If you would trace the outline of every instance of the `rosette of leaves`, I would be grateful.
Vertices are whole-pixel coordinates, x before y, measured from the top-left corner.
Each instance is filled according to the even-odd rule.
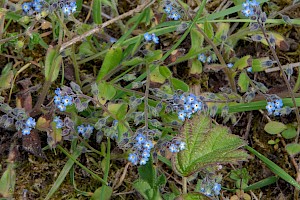
[[[182,132],[185,138],[186,148],[185,150],[181,151],[174,156],[172,160],[173,168],[178,174],[182,176],[187,177],[209,166],[217,164],[235,163],[238,161],[244,161],[248,159],[248,154],[243,150],[238,148],[246,145],[246,142],[239,137],[235,135],[231,134],[228,128],[220,125],[216,125],[212,124],[211,120],[208,116],[204,115],[196,115],[190,120],[186,120]]]

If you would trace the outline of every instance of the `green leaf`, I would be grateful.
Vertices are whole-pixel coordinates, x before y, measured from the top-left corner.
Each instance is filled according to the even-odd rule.
[[[83,41],[79,47],[79,54],[85,56],[91,56],[95,54],[95,52],[94,52],[92,47],[90,43],[86,41]]]
[[[98,96],[98,100],[103,104],[107,102],[107,101],[112,99],[115,95],[116,93],[116,89],[111,85],[105,82],[101,82],[96,85],[98,85],[98,89],[99,93]]]
[[[254,190],[259,189],[266,186],[270,185],[277,182],[279,178],[276,176],[273,176],[266,178],[262,180],[248,186],[249,187],[244,188],[244,191],[247,192],[251,190]]]
[[[104,185],[103,186],[97,189],[94,193],[91,198],[91,200],[100,200],[98,199],[105,200],[109,200],[111,197],[113,190],[111,187]]]
[[[252,59],[252,72],[257,72],[264,71],[264,69],[265,69],[262,65],[261,59]]]
[[[293,127],[289,127],[281,133],[282,137],[284,137],[286,139],[291,139],[295,137],[296,137],[297,133],[296,129]]]
[[[150,74],[150,78],[151,82],[159,83],[161,84],[165,83],[166,79],[166,77],[162,75],[159,68],[161,67],[155,67],[154,69]],[[151,64],[150,68],[152,66]]]
[[[130,60],[122,62],[122,65],[125,66],[132,66],[140,64],[143,62],[143,58],[139,57],[135,57]]]
[[[204,34],[205,32],[207,36],[211,39],[213,39],[214,35],[213,27],[212,26],[210,22],[205,21],[204,24]]]
[[[197,59],[193,59],[192,62],[192,66],[190,70],[190,74],[201,74],[203,70],[203,67],[201,62]]]
[[[160,74],[166,78],[170,78],[172,75],[172,73],[168,67],[164,66],[160,66],[159,69]]]
[[[265,163],[270,170],[281,178],[289,183],[298,189],[300,189],[300,186],[298,182],[294,179],[287,173],[281,168],[273,162],[258,152],[254,149],[249,146],[245,146],[246,149],[255,155],[261,160]]]
[[[189,86],[184,82],[176,78],[171,78],[171,82],[173,86],[174,89],[177,90],[179,89],[185,92],[188,92],[189,90]]]
[[[241,70],[247,67],[248,65],[248,61],[250,57],[250,55],[246,55],[248,56],[245,56],[236,61],[233,67],[231,68],[234,69],[239,69]]]
[[[299,153],[300,153],[300,144],[296,143],[290,143],[292,144],[287,144],[285,148],[286,150],[289,154],[294,156],[295,155]]]
[[[196,27],[193,27],[191,30],[190,34],[191,36],[191,50],[189,51],[195,51],[202,47],[203,45],[204,40],[204,36],[198,31]]]
[[[224,36],[228,37],[228,33],[230,26],[230,24],[228,23],[219,23],[217,24],[218,28],[214,38],[214,43],[221,42],[222,42],[222,36]]]
[[[267,123],[264,128],[265,131],[270,134],[278,134],[280,133],[286,129],[287,129],[287,126],[284,124],[280,122],[272,121],[268,123]]]
[[[243,93],[247,92],[249,87],[249,82],[250,84],[249,79],[247,73],[243,71],[244,72],[241,72],[239,77],[238,80],[238,84],[240,88],[240,91]]]
[[[14,191],[15,187],[16,179],[16,173],[14,168],[14,164],[13,163],[9,163],[7,166],[7,168],[2,175],[0,181],[0,196],[5,198],[12,198],[13,196]]]
[[[102,14],[101,7],[101,0],[94,0],[93,3],[92,9],[93,19],[95,24],[102,24],[102,19],[101,12]]]
[[[240,160],[247,160],[248,156],[246,152],[242,150],[237,149],[243,146],[247,143],[237,136],[229,133],[229,129],[226,127],[218,125],[212,125],[210,118],[205,115],[195,115],[192,120],[187,120],[184,125],[182,133],[185,137],[186,149],[180,152],[172,160],[173,164],[173,168],[179,175],[187,177],[200,170],[210,165],[230,163],[234,163]]]
[[[54,48],[49,48],[46,55],[45,62],[45,80],[48,81],[52,82],[56,80],[58,76],[60,69],[62,58],[61,54],[60,56],[59,54],[59,50]]]
[[[122,48],[119,46],[114,46],[110,48],[105,57],[100,70],[99,71],[97,78],[97,82],[101,81],[103,78],[105,76],[113,69],[119,65],[122,59]]]
[[[187,193],[189,194],[184,194],[176,198],[178,200],[210,200],[212,199],[208,197],[203,194],[199,193]]]
[[[12,80],[13,82],[14,74],[12,68],[12,63],[8,63],[3,69],[0,77],[0,91],[4,89],[9,89],[11,86]]]
[[[145,59],[147,63],[151,63],[155,61],[160,59],[162,56],[162,51],[160,50],[156,50],[154,51],[149,51],[145,57]]]

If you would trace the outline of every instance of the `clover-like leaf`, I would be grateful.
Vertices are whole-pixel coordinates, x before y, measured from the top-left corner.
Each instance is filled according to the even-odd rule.
[[[212,124],[210,118],[205,115],[196,115],[193,119],[185,122],[182,133],[184,134],[186,145],[186,149],[180,152],[172,159],[173,165],[174,170],[179,174],[186,177],[191,175],[196,172],[208,166],[216,164],[234,163],[240,160],[247,160],[248,154],[244,151],[238,149],[246,144],[246,142],[237,136],[229,133],[229,129],[226,127]]]

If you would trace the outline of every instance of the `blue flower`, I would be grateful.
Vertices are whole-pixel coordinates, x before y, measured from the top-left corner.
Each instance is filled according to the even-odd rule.
[[[252,67],[248,67],[247,70],[247,72],[252,72]]]
[[[72,13],[76,12],[77,7],[76,2],[70,2],[70,6],[71,10]]]
[[[186,116],[186,113],[183,111],[179,111],[178,114],[178,118],[182,121],[184,121]]]
[[[88,124],[85,128],[86,128],[85,133],[88,134],[89,134],[93,133],[94,127]]]
[[[166,5],[164,8],[164,11],[168,14],[170,14],[173,9],[174,8],[170,5]]]
[[[130,153],[128,157],[128,160],[134,165],[136,165],[138,161],[138,159],[137,154],[133,153]]]
[[[228,63],[227,66],[228,68],[232,68],[233,66],[233,64],[232,63]]]
[[[86,129],[87,128],[83,125],[79,125],[81,126],[77,126],[77,130],[79,134],[83,134],[84,136]]]
[[[206,61],[206,56],[203,54],[199,54],[198,56],[198,60],[199,60],[203,63],[207,62]]]
[[[71,7],[67,5],[64,5],[62,8],[63,13],[66,15],[70,15],[71,13]]]
[[[171,144],[169,148],[170,152],[175,153],[179,152],[178,148],[175,144]]]
[[[61,103],[62,99],[62,97],[58,95],[54,96],[54,103],[57,105]]]
[[[186,102],[189,104],[191,104],[195,102],[197,98],[194,94],[190,94],[186,99],[188,100]]]
[[[275,108],[279,109],[282,108],[283,104],[282,99],[278,99],[274,101]]]
[[[73,104],[73,98],[70,96],[64,96],[61,101],[64,105],[64,106],[68,106]]]
[[[153,148],[153,144],[150,140],[146,140],[148,141],[145,141],[143,146],[144,148],[149,150]]]
[[[22,130],[22,135],[29,135],[31,130],[31,128],[27,127]]]
[[[136,140],[138,144],[143,144],[144,143],[146,139],[144,135],[140,133],[140,135],[139,133],[135,139]]]
[[[160,43],[159,42],[159,39],[153,32],[152,37],[152,41],[156,44]]]
[[[34,119],[31,117],[27,119],[25,124],[27,124],[25,125],[29,128],[34,128],[36,125],[35,119]]]
[[[207,63],[211,63],[212,61],[212,57],[210,56],[208,56],[206,60]]]
[[[41,12],[42,8],[42,4],[38,3],[39,2],[34,2],[33,5],[35,11],[37,12]]]
[[[169,18],[176,20],[179,20],[181,17],[179,13],[175,11],[171,12],[171,14],[169,16]]]
[[[64,124],[62,120],[58,122],[56,122],[56,128],[59,129],[65,126],[64,125]]]
[[[213,192],[214,190],[215,195],[219,195],[220,193],[221,188],[221,184],[217,183],[215,183],[213,187]]]
[[[254,11],[252,7],[248,6],[249,7],[245,7],[242,11],[243,14],[247,17],[251,17],[254,13]]]
[[[59,103],[57,106],[58,109],[62,112],[66,111],[66,106],[63,105],[65,104]]]
[[[266,108],[269,114],[272,114],[275,109],[275,104],[272,102],[267,102],[267,104]]]
[[[30,2],[26,2],[28,3],[23,3],[22,6],[23,11],[26,13],[31,9],[32,3]]]
[[[255,0],[251,0],[253,1],[249,1],[249,3],[252,7],[257,6],[259,6],[259,3]]]
[[[61,92],[62,93],[60,88],[57,88],[55,91],[55,93],[57,96],[61,96]]]
[[[147,163],[148,159],[149,158],[144,158],[144,157],[140,159],[140,163],[138,164],[142,165],[145,165]]]
[[[186,112],[187,113],[192,111],[192,107],[191,104],[187,103],[185,103],[184,106],[184,112]]]
[[[194,112],[198,112],[196,111],[201,110],[202,106],[202,103],[201,102],[197,102],[197,101],[193,103],[192,106]]]
[[[186,143],[184,142],[180,142],[180,144],[178,146],[180,150],[184,150],[186,147]]]
[[[150,156],[150,151],[147,149],[145,149],[142,154],[142,157],[145,158],[149,158]]]
[[[55,116],[53,120],[56,124],[57,123],[61,121],[62,121],[59,116]]]
[[[186,98],[185,95],[181,95],[180,98],[180,100],[182,100],[184,104],[186,102]]]
[[[152,34],[146,33],[144,35],[144,39],[148,42],[152,41]]]

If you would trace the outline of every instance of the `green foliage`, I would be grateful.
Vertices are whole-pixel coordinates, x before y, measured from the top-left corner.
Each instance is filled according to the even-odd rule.
[[[54,82],[57,78],[59,74],[60,69],[61,67],[62,57],[59,53],[58,48],[54,48],[50,47],[47,52],[47,54],[45,60],[45,80],[47,81]]]
[[[166,183],[166,178],[163,174],[158,177],[157,176],[156,167],[155,169],[152,163],[152,159],[150,158],[148,162],[144,166],[140,166],[138,170],[140,177],[137,181],[135,181],[133,185],[138,192],[147,200],[162,200],[162,198],[159,192],[159,187],[165,185]]]
[[[247,56],[245,56],[237,60],[232,68],[233,69],[237,69],[241,70],[247,67],[248,65],[249,67],[248,59],[249,61],[250,57],[248,54]]]
[[[101,12],[102,14],[101,6],[102,8],[101,4],[101,0],[93,0],[93,4],[92,9],[93,19],[95,24],[100,24],[102,23],[102,19]]]
[[[265,131],[270,134],[278,134],[287,129],[287,126],[284,124],[280,122],[274,121],[270,121],[272,122],[267,123],[264,128]]]
[[[210,120],[210,118],[204,115],[195,115],[192,120],[187,120],[184,125],[182,133],[185,138],[186,145],[186,149],[180,152],[174,157],[173,162],[174,170],[179,174],[186,177],[191,175],[196,172],[210,165],[220,164],[227,163],[234,163],[240,160],[247,160],[248,156],[246,152],[242,150],[237,149],[243,146],[247,143],[237,136],[229,133],[229,128],[218,125],[213,125]]]
[[[250,83],[249,78],[246,72],[244,70],[239,76],[238,83],[241,92],[244,93],[248,91],[249,85]]]
[[[6,198],[11,198],[13,197],[14,189],[15,191],[16,177],[15,164],[11,163],[8,163],[7,168],[2,175],[0,181],[0,196]]]
[[[99,92],[97,97],[100,103],[105,104],[107,101],[112,99],[116,94],[116,90],[113,86],[106,82],[103,81],[97,84]]]
[[[12,80],[13,80],[14,74],[12,68],[12,63],[8,63],[2,70],[2,72],[0,76],[0,93],[3,90],[8,89],[10,88]]]
[[[237,188],[244,190],[248,185],[248,183],[251,178],[251,177],[248,172],[246,168],[244,168],[240,169],[232,170],[230,174],[230,178],[234,180],[235,180],[235,184]]]
[[[289,143],[291,144],[287,144],[285,148],[286,150],[289,154],[294,156],[295,155],[300,153],[300,144],[296,143]]]
[[[102,185],[104,186],[102,186],[95,191],[91,198],[91,200],[99,200],[99,199],[103,200],[107,200],[111,199],[111,197],[113,190],[110,186]]]
[[[122,48],[119,46],[112,46],[107,53],[105,57],[100,70],[99,71],[97,78],[97,82],[101,81],[104,77],[105,76],[112,70],[119,65],[121,61],[123,56],[122,53]]]

